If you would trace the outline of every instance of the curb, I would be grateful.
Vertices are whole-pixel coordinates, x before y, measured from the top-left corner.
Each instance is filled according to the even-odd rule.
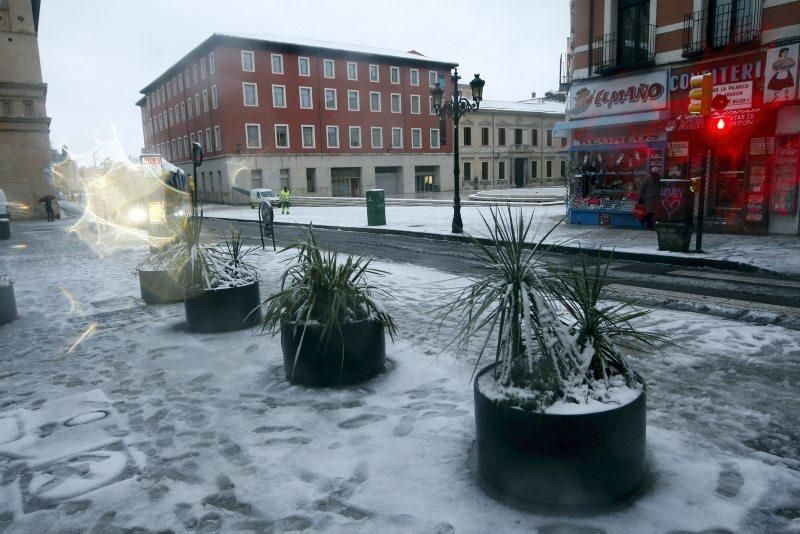
[[[697,257],[675,256],[595,248],[554,244],[546,245],[547,249],[557,254],[568,255],[575,255],[586,253],[602,254],[603,257],[613,257],[617,259],[647,263],[659,263],[685,267],[704,267],[722,270],[736,271],[745,273],[782,274],[778,272],[736,261]],[[439,234],[396,229],[380,228],[349,227],[334,225],[315,225],[313,227],[327,230],[355,232],[410,237],[440,241],[467,243],[474,241],[489,245],[490,240],[483,238],[474,238],[458,235]],[[242,219],[226,217],[208,217],[207,218],[225,221],[231,221],[258,224],[257,220]],[[273,226],[297,227],[296,223],[273,222]]]

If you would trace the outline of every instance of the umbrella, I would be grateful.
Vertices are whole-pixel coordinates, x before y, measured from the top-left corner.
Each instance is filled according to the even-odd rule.
[[[39,203],[46,202],[49,200],[51,200],[57,198],[56,196],[51,194],[47,194],[39,198],[38,201]]]

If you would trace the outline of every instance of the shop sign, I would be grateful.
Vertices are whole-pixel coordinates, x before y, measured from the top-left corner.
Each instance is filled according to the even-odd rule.
[[[659,132],[655,131],[645,132],[636,132],[613,134],[606,134],[594,132],[590,130],[576,130],[573,140],[573,146],[600,145],[612,145],[623,144],[644,143],[660,141],[666,140],[666,135],[664,131]]]
[[[759,109],[742,109],[738,110],[726,110],[722,112],[713,114],[707,118],[699,115],[684,115],[676,117],[668,122],[668,126],[672,132],[686,132],[699,131],[705,128],[706,120],[710,121],[721,117],[725,118],[727,127],[732,128],[751,127],[756,125],[759,115]]]
[[[657,110],[666,108],[667,102],[667,70],[638,75],[587,83],[573,82],[568,101],[569,108],[567,112],[571,118],[586,118],[624,113],[631,113]]]
[[[752,93],[753,81],[726,84],[722,84],[713,86],[713,96],[722,95],[728,100],[724,110],[748,109],[752,107]]]
[[[670,142],[668,145],[668,156],[673,157],[688,157],[689,145],[688,141],[682,141],[678,142]]]

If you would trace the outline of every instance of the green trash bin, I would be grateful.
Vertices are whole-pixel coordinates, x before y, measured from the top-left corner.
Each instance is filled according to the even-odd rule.
[[[6,240],[10,239],[11,235],[10,226],[10,220],[6,218],[0,218],[0,240]]]
[[[372,189],[366,191],[367,218],[369,226],[386,225],[385,210],[384,190],[380,189]]]

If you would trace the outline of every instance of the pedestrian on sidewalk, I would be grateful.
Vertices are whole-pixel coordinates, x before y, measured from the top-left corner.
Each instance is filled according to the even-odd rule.
[[[52,204],[52,198],[48,197],[45,201],[45,205],[47,220],[49,222],[53,222],[55,218],[54,216],[54,212]]]
[[[660,194],[660,175],[656,172],[651,170],[649,174],[643,177],[639,186],[639,204],[644,204],[646,212],[643,222],[648,229],[654,229],[654,220]]]
[[[284,187],[282,191],[280,192],[279,197],[281,208],[281,214],[289,214],[290,202],[290,193],[288,187]]]

